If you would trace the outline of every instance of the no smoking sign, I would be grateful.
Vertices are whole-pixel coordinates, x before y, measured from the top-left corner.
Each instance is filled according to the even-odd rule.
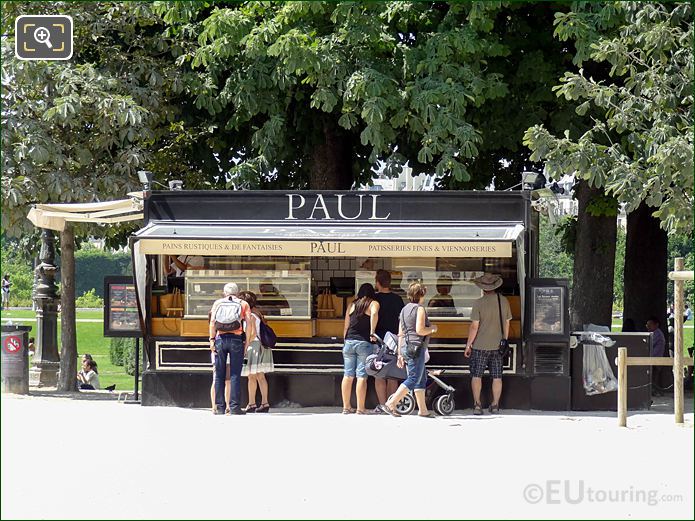
[[[3,343],[3,348],[6,353],[11,354],[15,354],[20,352],[21,348],[21,339],[17,336],[10,336],[6,337]]]

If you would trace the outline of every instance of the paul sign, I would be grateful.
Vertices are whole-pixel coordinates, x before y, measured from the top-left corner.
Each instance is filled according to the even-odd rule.
[[[286,220],[388,220],[392,212],[379,215],[378,210],[378,194],[339,194],[331,195],[317,194],[313,196],[306,196],[294,193],[285,195],[288,199],[288,211]],[[337,205],[337,209],[332,216],[328,208]],[[326,198],[335,198],[335,201],[327,202]],[[371,202],[364,202],[365,197],[371,198]],[[313,204],[311,200],[307,201],[307,197],[314,197]]]

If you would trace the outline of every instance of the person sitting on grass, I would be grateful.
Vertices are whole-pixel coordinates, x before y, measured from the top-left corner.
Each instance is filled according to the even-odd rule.
[[[99,379],[97,369],[97,365],[95,361],[90,359],[83,359],[82,370],[78,373],[77,377],[79,384],[79,390],[96,390],[100,388]]]

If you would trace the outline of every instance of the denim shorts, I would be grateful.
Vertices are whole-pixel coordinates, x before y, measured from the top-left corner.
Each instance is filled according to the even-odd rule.
[[[416,358],[404,357],[407,369],[407,378],[402,384],[412,391],[415,390],[425,389],[427,378],[425,356],[425,350],[423,347]]]
[[[366,357],[374,353],[374,346],[369,342],[358,340],[346,340],[343,348],[344,370],[344,376],[351,377],[365,378],[368,376],[366,370]]]

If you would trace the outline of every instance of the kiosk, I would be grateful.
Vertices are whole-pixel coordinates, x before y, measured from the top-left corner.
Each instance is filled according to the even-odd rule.
[[[500,290],[510,300],[513,316],[510,332],[511,354],[505,362],[503,408],[568,409],[570,404],[567,291],[565,286],[557,284],[527,297],[528,283],[538,272],[538,216],[531,206],[531,191],[500,192],[478,191],[392,192],[154,191],[144,199],[144,227],[131,237],[136,290],[147,359],[143,380],[143,405],[208,406],[211,375],[208,336],[208,313],[214,300],[220,297],[226,281],[257,294],[259,304],[279,338],[274,354],[276,372],[270,375],[271,405],[285,399],[307,406],[339,405],[342,373],[343,314],[357,287],[364,282],[373,283],[376,269],[390,270],[393,279],[392,290],[404,297],[410,281],[419,280],[426,284],[428,314],[439,329],[430,342],[430,367],[446,369],[446,380],[457,388],[456,401],[460,408],[471,406],[468,360],[463,355],[473,301],[482,294],[471,280],[485,272],[500,273],[504,282]],[[555,327],[551,322],[526,325],[525,320],[527,301],[537,308],[542,300],[563,331],[542,330]],[[527,338],[546,339],[542,346],[543,361],[526,346]],[[541,378],[542,386],[534,388],[534,380]],[[536,333],[549,333],[552,338],[538,337]]]

